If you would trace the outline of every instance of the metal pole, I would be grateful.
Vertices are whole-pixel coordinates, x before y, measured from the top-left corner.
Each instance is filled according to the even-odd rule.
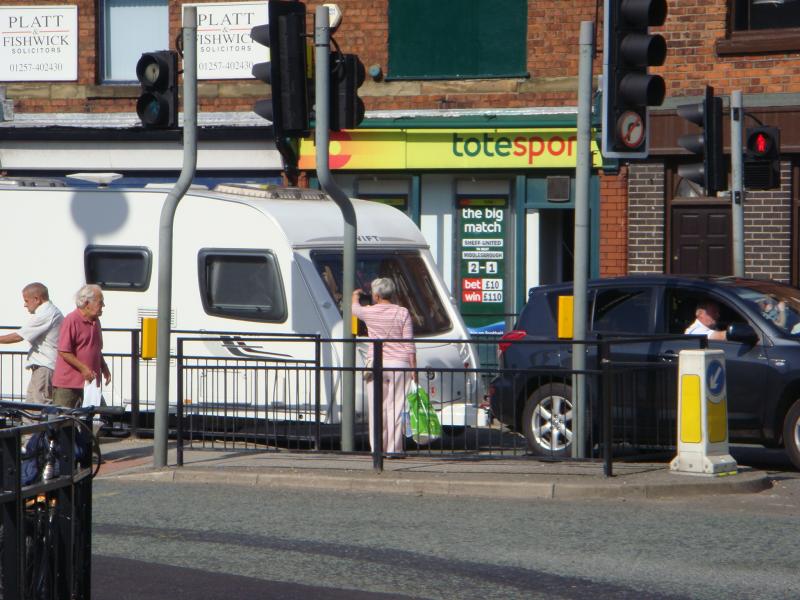
[[[177,390],[176,423],[176,456],[177,466],[181,467],[184,466],[183,420],[184,372],[184,339],[180,338],[177,340],[176,357],[176,374],[177,380],[176,384]]]
[[[167,466],[170,373],[171,294],[172,286],[172,251],[174,218],[178,203],[188,189],[195,175],[197,158],[197,37],[197,9],[193,6],[185,6],[183,21],[183,51],[184,55],[183,94],[184,121],[183,134],[183,166],[179,178],[165,199],[160,216],[159,235],[158,312],[156,379],[156,395],[153,462],[155,469]]]
[[[321,341],[318,334],[315,338],[314,349],[315,347],[314,372],[314,379],[315,417],[315,450],[322,451],[321,442],[321,387],[322,383],[321,362]]]
[[[576,157],[576,181],[575,204],[573,288],[574,301],[573,306],[573,340],[581,341],[586,339],[589,236],[589,188],[591,172],[591,130],[592,61],[594,53],[594,24],[590,21],[582,21],[580,32],[580,45]],[[586,345],[574,343],[572,351],[573,431],[572,456],[576,458],[586,457],[586,384],[584,371],[586,366]]]
[[[134,438],[138,438],[139,417],[140,405],[140,357],[139,330],[131,330],[131,411],[130,430],[131,434]]]
[[[383,472],[383,430],[384,426],[383,421],[383,404],[386,400],[383,396],[383,342],[377,339],[373,344],[373,362],[372,369],[373,379],[371,383],[373,387],[373,395],[371,408],[373,417],[369,429],[369,433],[372,445],[373,469],[377,472]]]
[[[352,318],[351,296],[355,286],[355,267],[357,227],[355,211],[350,200],[333,178],[329,165],[329,79],[330,45],[329,11],[326,6],[318,6],[315,15],[315,83],[316,101],[315,108],[316,120],[315,135],[317,175],[322,188],[338,206],[344,218],[342,302],[343,326],[342,330],[343,346],[342,366],[341,445],[342,451],[354,451],[355,386],[354,382],[355,348],[351,326]]]
[[[734,91],[731,95],[730,111],[731,121],[731,162],[732,182],[731,189],[732,211],[733,247],[733,271],[735,276],[743,278],[745,274],[744,263],[744,212],[743,208],[745,196],[743,177],[743,151],[742,134],[744,114],[742,91]]]
[[[600,361],[600,379],[598,386],[601,395],[599,404],[602,406],[603,440],[604,475],[607,477],[613,477],[613,451],[612,407],[611,384],[610,378],[612,374],[609,368],[610,362],[610,343],[604,340],[598,347],[598,352]]]

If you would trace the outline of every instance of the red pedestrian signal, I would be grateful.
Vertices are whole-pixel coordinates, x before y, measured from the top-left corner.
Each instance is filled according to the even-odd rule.
[[[762,126],[747,129],[744,162],[744,180],[746,189],[760,189],[764,190],[780,188],[780,131],[777,127]]]
[[[755,144],[754,142],[755,151],[760,154],[764,154],[768,148],[767,137],[762,133],[756,134]]]
[[[777,128],[771,128],[763,127],[749,130],[747,149],[754,157],[768,157],[772,152],[775,145],[775,139],[777,135]]]

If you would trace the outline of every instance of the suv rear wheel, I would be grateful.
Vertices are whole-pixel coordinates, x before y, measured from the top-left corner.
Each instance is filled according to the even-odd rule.
[[[528,398],[523,409],[522,428],[530,449],[534,454],[560,457],[570,455],[573,436],[573,408],[571,387],[562,383],[551,383],[542,386],[535,390]]]
[[[800,470],[800,400],[796,400],[789,410],[784,420],[783,435],[785,450],[791,461],[798,470]]]

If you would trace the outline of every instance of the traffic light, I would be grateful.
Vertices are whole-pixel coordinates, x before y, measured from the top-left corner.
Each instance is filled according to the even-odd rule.
[[[308,135],[310,126],[307,68],[306,31],[306,4],[294,1],[270,0],[268,4],[268,24],[253,27],[250,34],[253,41],[270,49],[269,62],[255,63],[252,68],[252,76],[271,85],[271,99],[263,99],[256,102],[253,112],[272,122],[276,137],[300,137]]]
[[[665,95],[665,82],[661,76],[649,74],[648,67],[664,65],[668,47],[663,36],[649,33],[648,27],[663,25],[667,12],[666,0],[605,0],[602,132],[602,155],[612,158],[645,158],[649,153],[649,129],[648,106],[661,106]]]
[[[713,88],[706,86],[705,97],[701,103],[682,105],[676,109],[679,116],[701,127],[701,134],[690,134],[679,136],[678,145],[701,158],[702,162],[680,165],[678,169],[679,176],[703,186],[707,196],[715,196],[716,192],[727,189],[727,173],[723,155],[722,100],[714,96]]]
[[[746,189],[770,190],[780,187],[780,130],[775,127],[762,126],[747,129],[744,162],[744,184]]]
[[[364,65],[355,54],[347,54],[335,53],[331,56],[330,71],[330,129],[336,131],[355,128],[362,122],[365,112],[364,102],[358,95],[358,88],[364,83],[366,72]]]
[[[136,74],[142,88],[142,92],[137,101],[136,108],[137,113],[144,127],[166,129],[178,127],[178,63],[177,52],[165,50],[143,53],[136,66]]]

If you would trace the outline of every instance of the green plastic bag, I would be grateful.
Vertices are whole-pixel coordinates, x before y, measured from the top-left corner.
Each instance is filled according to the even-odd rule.
[[[413,439],[417,444],[424,445],[430,444],[441,437],[442,430],[440,422],[436,413],[425,390],[412,381],[407,396],[408,411]]]

